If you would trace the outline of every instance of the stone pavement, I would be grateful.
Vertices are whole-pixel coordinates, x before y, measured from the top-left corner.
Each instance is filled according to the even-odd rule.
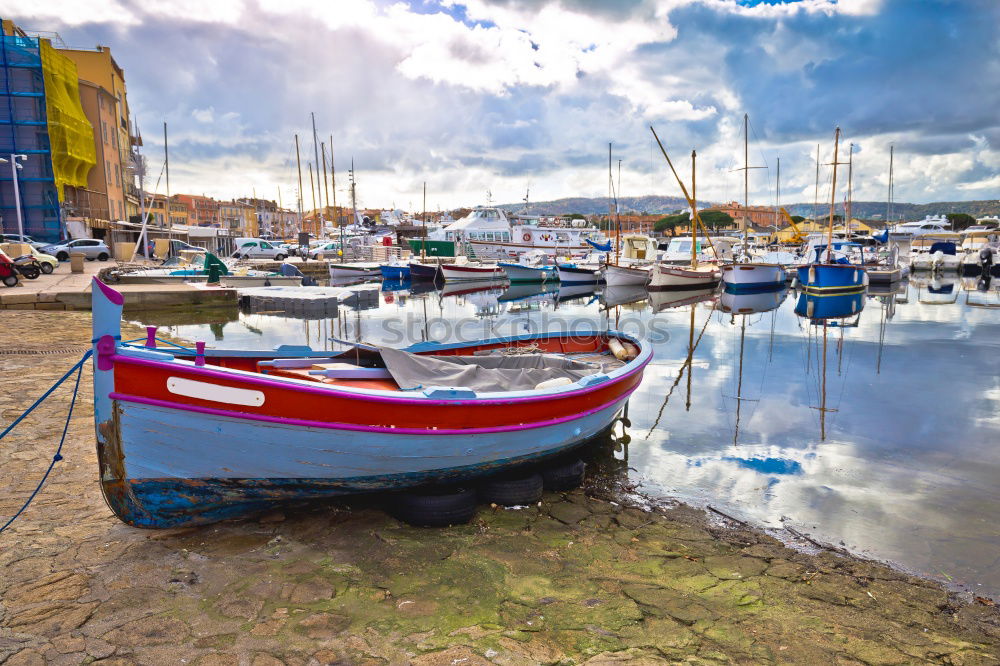
[[[1000,659],[1000,612],[988,603],[965,603],[937,585],[876,564],[830,554],[800,554],[757,531],[722,528],[687,506],[646,511],[583,493],[547,494],[539,506],[513,512],[482,507],[473,524],[447,529],[407,528],[377,509],[375,501],[289,507],[256,518],[198,528],[146,531],[121,525],[105,506],[98,490],[88,371],[64,452],[48,484],[28,511],[0,536],[0,662],[5,666],[44,664],[229,664],[247,666],[327,664],[617,664],[621,663],[996,664]],[[70,392],[63,387],[43,409],[0,443],[0,525],[23,503],[49,462],[61,430]],[[90,337],[88,313],[0,312],[0,350],[40,350],[86,345]],[[74,357],[0,353],[0,424],[9,422],[74,361]]]

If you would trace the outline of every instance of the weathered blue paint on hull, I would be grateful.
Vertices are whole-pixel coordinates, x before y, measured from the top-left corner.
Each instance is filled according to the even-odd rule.
[[[866,283],[866,275],[863,267],[847,264],[814,264],[797,268],[797,280],[803,290],[814,293],[843,293],[863,289]]]
[[[402,266],[382,265],[380,268],[381,275],[383,279],[392,280],[402,280],[410,278],[410,266]]]
[[[115,402],[127,486],[124,492],[112,492],[115,511],[127,524],[156,528],[207,523],[256,512],[276,503],[380,490],[393,490],[433,482],[460,480],[558,454],[607,429],[628,398],[624,395],[619,402],[575,421],[524,431],[462,435],[404,435],[343,431],[256,422],[132,403]]]

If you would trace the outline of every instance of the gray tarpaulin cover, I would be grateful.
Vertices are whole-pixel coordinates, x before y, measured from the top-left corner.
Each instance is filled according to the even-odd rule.
[[[574,382],[586,376],[601,372],[601,367],[597,364],[575,361],[561,356],[541,354],[465,356],[440,356],[420,355],[385,347],[379,349],[388,370],[402,390],[422,389],[430,386],[453,387],[463,387],[479,392],[488,392],[530,390],[543,381],[564,377]]]

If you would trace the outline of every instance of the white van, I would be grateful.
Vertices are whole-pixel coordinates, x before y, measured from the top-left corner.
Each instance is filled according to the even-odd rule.
[[[236,248],[232,256],[243,259],[271,259],[277,261],[281,261],[285,259],[287,255],[286,251],[269,241],[256,238],[236,238],[234,244]]]

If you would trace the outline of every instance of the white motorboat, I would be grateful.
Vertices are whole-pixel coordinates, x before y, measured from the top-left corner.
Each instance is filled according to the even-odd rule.
[[[963,239],[958,252],[960,259],[960,265],[963,275],[978,275],[982,272],[983,262],[981,251],[985,248],[992,248],[995,255],[1000,253],[1000,232],[996,229],[986,229],[982,230],[966,231],[963,235]]]
[[[692,244],[694,248],[694,253],[699,262],[716,261],[724,262],[733,260],[733,248],[742,241],[733,237],[698,237],[694,242],[690,236],[671,238],[666,249],[660,252],[658,261],[662,264],[673,265],[685,265],[690,263],[692,255]]]
[[[962,261],[958,255],[957,243],[961,241],[961,235],[949,233],[946,234],[927,234],[914,241],[911,251],[910,265],[913,270],[948,271],[959,270]]]

